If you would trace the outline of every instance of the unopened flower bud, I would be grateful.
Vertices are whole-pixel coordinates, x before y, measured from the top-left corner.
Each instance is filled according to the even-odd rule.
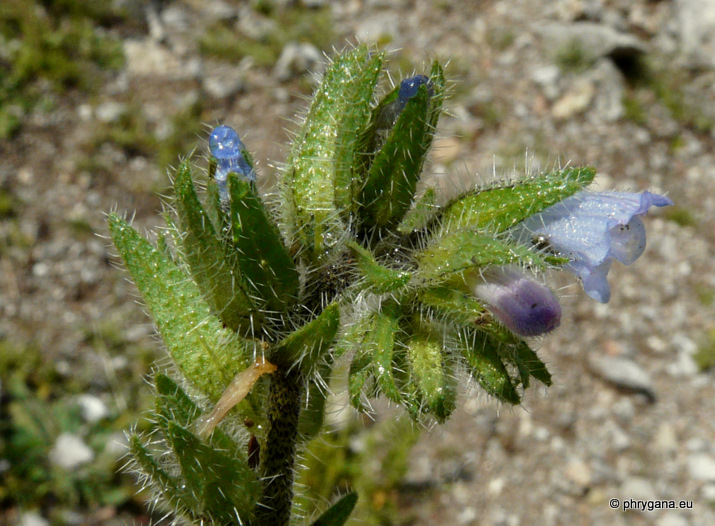
[[[214,176],[219,188],[220,196],[222,200],[228,198],[227,181],[229,173],[233,172],[238,174],[250,181],[255,181],[256,178],[254,170],[247,160],[246,148],[236,131],[232,128],[227,126],[219,126],[212,131],[209,141],[209,148],[212,155],[217,160],[217,168]]]
[[[530,279],[517,267],[511,266],[489,267],[472,280],[473,291],[476,297],[483,301],[493,316],[513,332],[522,336],[535,336],[547,333],[559,326],[561,317],[561,307],[553,293],[545,286]]]

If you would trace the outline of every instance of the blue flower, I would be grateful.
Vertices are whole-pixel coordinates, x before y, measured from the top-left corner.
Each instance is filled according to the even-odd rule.
[[[220,196],[222,200],[228,198],[227,183],[228,174],[232,172],[236,173],[251,181],[255,181],[256,177],[255,173],[251,165],[247,160],[247,151],[245,146],[234,129],[227,126],[219,126],[212,131],[209,141],[209,148],[212,155],[217,160],[217,168],[214,176],[219,188]]]
[[[518,267],[509,266],[490,267],[482,271],[478,278],[474,278],[471,282],[475,296],[485,303],[491,314],[513,332],[522,336],[535,336],[547,333],[559,326],[561,317],[561,307],[553,293],[545,286],[533,281],[524,275]]]
[[[400,87],[398,93],[398,98],[400,111],[404,108],[409,100],[417,94],[420,86],[425,85],[427,86],[428,92],[431,97],[433,90],[429,77],[421,74],[401,80]]]
[[[669,198],[646,191],[639,194],[622,192],[581,192],[556,204],[525,220],[511,230],[511,234],[520,242],[570,259],[565,268],[580,277],[586,295],[604,304],[610,300],[610,288],[606,277],[614,259],[626,265],[633,263],[644,251],[646,244],[646,232],[641,216],[646,214],[651,206],[661,207],[674,204]]]
[[[430,98],[433,94],[433,86],[429,77],[422,75],[417,75],[402,80],[399,88],[397,98],[383,107],[378,118],[378,124],[377,128],[383,130],[390,129],[395,123],[409,101],[418,93],[420,86],[426,85]]]

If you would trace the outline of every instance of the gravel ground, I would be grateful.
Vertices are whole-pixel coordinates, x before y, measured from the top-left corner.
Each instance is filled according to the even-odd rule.
[[[715,238],[715,0],[412,1],[348,0],[332,4],[336,47],[359,40],[377,42],[394,52],[393,63],[408,74],[435,56],[451,62],[447,72],[455,83],[430,167],[432,184],[448,192],[498,176],[566,163],[596,165],[599,188],[664,191],[676,202],[678,214],[655,209],[646,220],[649,238],[646,254],[629,269],[617,264],[610,273],[613,299],[605,306],[590,300],[568,275],[553,275],[565,311],[561,328],[535,344],[556,377],[550,390],[532,389],[521,408],[500,407],[473,387],[465,388],[458,411],[447,424],[424,433],[413,454],[406,481],[412,489],[399,497],[405,524],[495,525],[646,524],[669,526],[715,524],[715,391],[712,368],[701,372],[693,356],[706,345],[714,346]],[[113,266],[107,241],[90,233],[105,233],[103,213],[111,209],[136,211],[135,224],[148,230],[158,224],[159,197],[169,182],[153,157],[108,143],[98,147],[92,142],[100,130],[119,125],[121,113],[140,111],[157,135],[171,134],[170,115],[202,101],[201,121],[226,123],[242,131],[264,174],[283,158],[293,115],[303,109],[318,55],[310,46],[294,47],[275,69],[244,60],[229,65],[199,55],[196,36],[214,21],[236,16],[240,31],[261,31],[261,17],[242,3],[183,1],[148,10],[146,26],[123,37],[127,66],[92,96],[69,94],[50,112],[32,112],[16,139],[0,142],[0,184],[21,204],[15,221],[1,220],[4,239],[20,236],[23,243],[5,243],[0,258],[0,336],[35,344],[69,376],[79,361],[95,380],[97,394],[110,405],[126,395],[114,392],[107,366],[135,370],[131,363],[111,361],[93,346],[86,333],[108,326],[116,326],[124,342],[155,349],[149,323],[135,303],[135,290]],[[608,506],[611,499],[692,501],[691,509],[630,511]],[[656,73],[644,81],[638,65],[647,60]]]

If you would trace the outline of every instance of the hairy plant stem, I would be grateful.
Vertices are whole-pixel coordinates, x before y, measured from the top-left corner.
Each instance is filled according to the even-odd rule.
[[[301,396],[301,385],[298,373],[286,373],[281,369],[271,375],[271,381],[267,401],[267,415],[268,429],[265,442],[262,449],[260,471],[263,481],[263,492],[256,509],[256,525],[261,526],[284,526],[289,524],[293,497],[293,480]]]

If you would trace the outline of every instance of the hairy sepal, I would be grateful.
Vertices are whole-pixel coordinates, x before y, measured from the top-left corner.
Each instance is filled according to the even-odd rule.
[[[442,235],[463,230],[487,231],[493,233],[498,233],[514,226],[523,220],[574,194],[590,184],[595,176],[596,170],[590,167],[572,167],[521,179],[509,185],[501,185],[490,188],[473,190],[462,195],[451,201],[444,209],[441,219]]]
[[[378,263],[372,253],[355,242],[349,242],[347,245],[350,250],[357,261],[357,265],[363,283],[358,287],[379,295],[393,292],[404,289],[407,285],[412,277],[411,273],[407,271],[388,268]]]
[[[366,318],[360,322],[359,329],[349,336],[356,342],[357,348],[351,364],[348,379],[348,386],[351,403],[357,410],[366,411],[363,401],[364,391],[368,386],[374,386],[387,397],[396,402],[401,402],[401,394],[394,377],[393,364],[393,355],[399,330],[399,314],[397,306],[391,302],[383,306],[383,311],[372,311]]]
[[[299,276],[293,261],[284,245],[277,226],[273,223],[260,198],[254,191],[254,186],[251,182],[241,179],[232,172],[229,176],[232,234],[233,244],[238,255],[237,259],[244,279],[260,298],[273,310],[285,310],[296,302],[299,286]]]
[[[160,497],[173,505],[175,509],[193,519],[208,518],[215,524],[233,524],[238,517],[242,521],[250,521],[253,516],[254,506],[260,492],[260,483],[256,474],[246,463],[246,459],[236,443],[219,429],[215,430],[207,444],[203,442],[189,430],[201,411],[174,381],[167,376],[159,374],[155,378],[156,393],[155,424],[163,436],[170,451],[159,463],[136,435],[130,439],[130,449],[134,462],[152,482]],[[178,465],[181,473],[180,480],[170,476],[163,466]]]
[[[417,94],[409,100],[401,113],[385,143],[375,157],[369,169],[368,175],[360,194],[361,209],[360,216],[367,228],[377,227],[381,228],[393,225],[401,220],[410,207],[428,150],[432,141],[441,109],[444,93],[444,75],[440,65],[435,62],[430,79],[432,83],[432,95],[426,84],[420,87]]]
[[[466,368],[474,380],[488,393],[500,401],[514,405],[521,404],[521,397],[517,387],[517,382],[510,374],[503,361],[499,351],[504,344],[488,332],[484,332],[464,327],[459,334],[459,344],[465,360]]]
[[[186,377],[202,392],[214,400],[218,399],[235,374],[248,366],[252,356],[256,353],[255,342],[240,337],[228,329],[224,329],[220,320],[214,316],[196,284],[181,270],[116,214],[110,214],[108,219],[110,234],[115,244],[151,313],[157,328],[172,358]]]
[[[271,361],[289,369],[293,364],[297,364],[302,374],[309,377],[313,374],[315,367],[325,359],[333,344],[340,324],[340,310],[338,304],[334,303],[328,306],[315,318],[289,335],[277,344],[271,355]]]
[[[543,269],[547,268],[549,264],[541,255],[528,247],[504,240],[496,239],[491,235],[465,230],[454,232],[445,236],[436,238],[424,249],[417,253],[416,258],[419,266],[418,275],[426,284],[439,284],[469,269],[495,265],[499,266],[516,264]]]
[[[456,405],[456,375],[447,350],[443,348],[442,339],[432,334],[422,333],[416,335],[407,342],[406,347],[411,380],[416,384],[422,402],[419,413],[432,415],[439,423],[443,423],[450,416]]]
[[[212,306],[213,310],[230,329],[244,333],[256,328],[261,317],[256,306],[246,291],[246,285],[235,267],[236,259],[227,252],[216,233],[213,223],[195,193],[189,161],[184,161],[180,166],[174,179],[175,203],[183,234],[180,241],[186,261],[199,288]]]
[[[287,222],[293,229],[292,234],[306,252],[309,262],[322,263],[339,240],[345,237],[348,221],[354,206],[354,197],[359,185],[353,172],[360,154],[359,139],[370,118],[369,108],[382,62],[382,54],[372,54],[367,46],[360,46],[335,59],[325,71],[322,82],[315,92],[312,105],[301,131],[295,139],[284,178],[284,188],[286,192]]]

